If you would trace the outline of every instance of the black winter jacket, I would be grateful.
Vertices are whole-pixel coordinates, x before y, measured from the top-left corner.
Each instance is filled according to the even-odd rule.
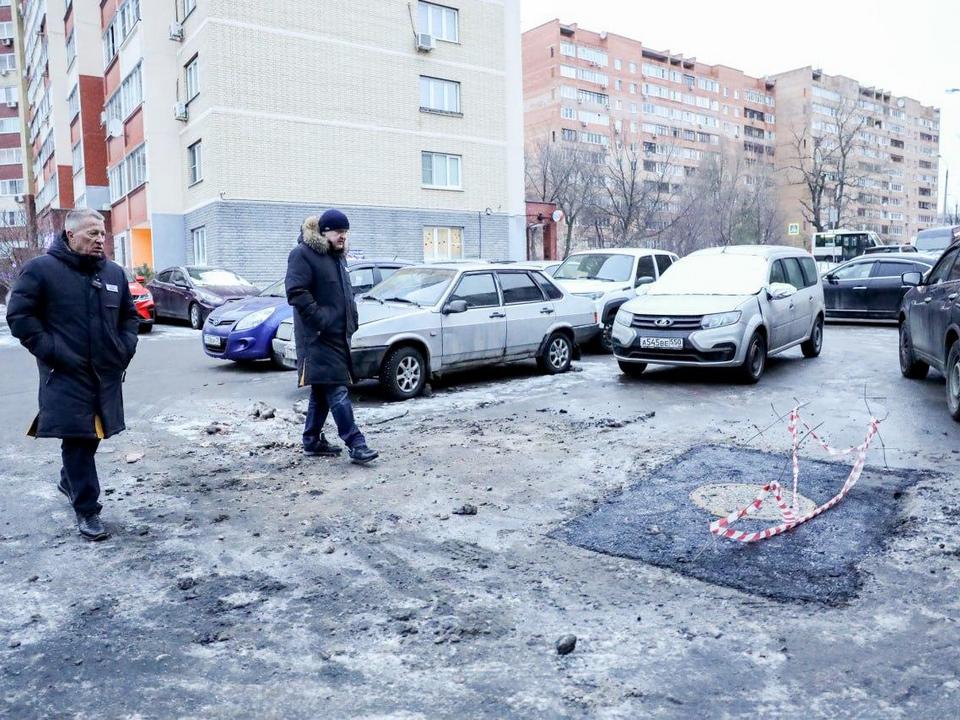
[[[352,382],[352,366],[350,358],[350,339],[357,328],[357,312],[345,259],[341,253],[333,252],[316,229],[315,218],[308,218],[304,225],[297,245],[289,254],[285,284],[288,303],[294,307],[294,325],[298,356],[298,376],[300,385],[327,384],[345,385]]]
[[[138,326],[137,314],[123,269],[113,262],[76,254],[67,246],[66,237],[63,233],[51,246],[47,254],[29,261],[14,285],[7,311],[7,321],[12,334],[37,358],[40,379],[39,412],[29,433],[38,437],[102,438],[109,437],[125,429],[122,390],[123,375],[136,351]]]

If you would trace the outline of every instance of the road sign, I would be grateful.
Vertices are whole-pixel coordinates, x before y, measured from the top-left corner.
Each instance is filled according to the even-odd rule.
[[[800,223],[789,223],[787,233],[790,236],[796,236],[800,234]]]

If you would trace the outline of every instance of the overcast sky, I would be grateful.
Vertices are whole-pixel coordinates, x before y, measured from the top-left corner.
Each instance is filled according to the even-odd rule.
[[[624,0],[520,0],[523,31],[555,18],[595,31],[605,30],[641,41],[651,49],[676,51],[710,64],[726,64],[758,77],[808,65],[822,68],[825,73],[847,75],[868,86],[874,86],[941,108],[940,206],[942,211],[944,169],[950,168],[949,204],[960,202],[960,94],[946,94],[945,89],[960,86],[960,0],[807,0],[789,3],[736,0],[686,0],[682,2],[631,2]]]

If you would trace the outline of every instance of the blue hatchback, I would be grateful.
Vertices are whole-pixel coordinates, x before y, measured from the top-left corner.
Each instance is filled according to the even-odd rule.
[[[287,303],[284,281],[280,279],[262,291],[258,295],[227,303],[217,308],[207,317],[202,329],[202,339],[204,350],[209,357],[240,362],[247,362],[270,359],[277,368],[287,369],[273,351],[272,342],[278,327],[286,319],[292,317],[292,309]],[[365,293],[401,267],[412,265],[408,261],[393,259],[385,260],[353,258],[348,260],[348,271],[354,295]]]

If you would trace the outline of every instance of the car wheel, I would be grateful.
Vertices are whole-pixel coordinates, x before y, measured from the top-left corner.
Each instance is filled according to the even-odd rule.
[[[767,345],[763,335],[759,332],[755,332],[751,338],[748,345],[746,355],[743,363],[739,369],[739,373],[742,380],[747,383],[752,384],[758,382],[765,370],[767,358]]]
[[[906,320],[900,325],[899,340],[899,357],[901,373],[905,377],[912,379],[923,379],[928,375],[929,369],[929,365],[925,362],[916,359],[913,348],[911,335]]]
[[[624,375],[633,378],[639,378],[644,372],[647,366],[647,363],[636,363],[632,362],[618,361],[619,368]]]
[[[946,386],[948,411],[954,420],[960,421],[960,340],[954,342],[949,351],[946,368],[947,381]]]
[[[559,332],[554,332],[548,339],[543,351],[538,359],[538,364],[542,371],[549,374],[556,374],[565,372],[570,369],[573,351],[572,344],[568,337]]]
[[[191,328],[198,330],[203,326],[203,318],[202,311],[199,305],[195,303],[192,303],[189,308],[188,315]]]
[[[815,322],[809,339],[801,344],[801,351],[805,358],[814,358],[820,355],[822,349],[824,321],[822,316],[818,316]]]
[[[612,342],[613,319],[612,316],[609,320],[604,322],[600,333],[597,337],[597,345],[600,350],[611,354],[613,349]]]
[[[143,323],[138,326],[138,330],[140,334],[148,334],[152,332],[155,323]]]
[[[427,369],[425,359],[420,351],[412,347],[401,347],[389,353],[383,363],[380,376],[380,383],[390,397],[395,400],[407,400],[420,394],[426,382],[427,376]]]

